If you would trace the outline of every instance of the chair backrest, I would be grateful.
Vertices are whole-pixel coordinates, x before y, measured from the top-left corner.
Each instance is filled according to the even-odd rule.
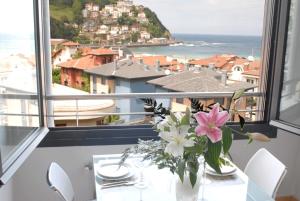
[[[66,173],[57,163],[53,162],[52,162],[49,167],[47,174],[47,180],[50,187],[55,191],[66,201],[73,201],[74,199],[74,192],[71,181]]]
[[[285,165],[269,152],[265,149],[261,148],[251,157],[246,166],[244,171],[248,177],[264,190],[267,193],[274,198],[275,198],[278,189],[287,171]]]

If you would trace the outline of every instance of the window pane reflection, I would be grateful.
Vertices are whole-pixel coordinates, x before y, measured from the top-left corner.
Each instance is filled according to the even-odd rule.
[[[34,23],[33,0],[21,0],[23,1],[14,0],[8,1],[2,2],[0,9],[0,96],[0,142],[1,160],[2,166],[12,154],[19,146],[32,132],[35,128],[39,126],[37,93],[36,62],[34,32]],[[14,8],[13,12],[8,8]]]
[[[296,0],[293,0],[291,4],[290,17],[288,32],[288,36],[285,62],[283,87],[281,96],[280,115],[280,119],[288,122],[293,124],[300,125],[300,68],[299,63],[300,65],[299,51],[300,53],[300,40],[299,36],[300,32],[300,24],[296,22],[300,17],[300,2]]]

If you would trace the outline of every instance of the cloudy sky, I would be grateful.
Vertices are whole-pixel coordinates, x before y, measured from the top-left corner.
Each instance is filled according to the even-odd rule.
[[[173,33],[209,34],[238,35],[261,35],[262,31],[264,4],[264,0],[133,0],[135,4],[140,4],[146,6],[155,11],[158,16],[164,25]]]
[[[32,33],[34,28],[33,15],[33,5],[32,0],[8,0],[10,1],[5,1],[1,2],[0,11],[0,33],[21,34],[28,34]],[[11,7],[12,9],[13,7],[13,13],[12,11]]]

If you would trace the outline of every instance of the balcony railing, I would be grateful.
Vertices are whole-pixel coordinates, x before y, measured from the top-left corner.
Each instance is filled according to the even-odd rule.
[[[47,117],[56,121],[62,121],[68,119],[76,122],[71,126],[79,126],[79,122],[84,120],[113,115],[122,116],[134,115],[138,116],[153,115],[152,112],[137,111],[121,112],[115,112],[116,106],[115,104],[108,106],[105,111],[101,110],[94,110],[94,111],[89,108],[82,109],[83,106],[86,106],[84,101],[91,101],[108,100],[114,100],[114,102],[118,100],[133,99],[137,100],[143,98],[150,98],[164,100],[168,99],[177,98],[196,98],[201,100],[205,99],[224,98],[231,98],[234,93],[228,92],[172,92],[168,93],[133,93],[111,94],[100,94],[78,95],[52,95],[46,96],[47,104],[55,105],[57,101],[58,102],[66,102],[65,107],[69,109],[67,111],[63,109],[64,104],[60,104],[60,111],[55,111],[55,107],[52,111],[47,111]],[[33,101],[37,99],[37,95],[27,94],[0,94],[0,99],[5,100],[9,100],[14,99],[22,101],[27,100]],[[245,114],[247,113],[251,116],[255,114],[256,118],[255,120],[259,120],[259,116],[261,116],[262,110],[258,103],[257,107],[243,108],[238,109],[238,111]],[[0,116],[10,116],[37,117],[40,115],[37,113],[26,113],[22,112],[18,113],[10,112],[9,111],[0,113]],[[259,92],[246,92],[242,97],[263,97],[263,93]]]

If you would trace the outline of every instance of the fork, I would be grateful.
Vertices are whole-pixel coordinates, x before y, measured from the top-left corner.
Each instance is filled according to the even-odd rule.
[[[111,183],[103,184],[101,187],[101,189],[111,188],[114,187],[127,186],[131,186],[137,183],[137,181],[128,181],[124,182],[119,182]]]

